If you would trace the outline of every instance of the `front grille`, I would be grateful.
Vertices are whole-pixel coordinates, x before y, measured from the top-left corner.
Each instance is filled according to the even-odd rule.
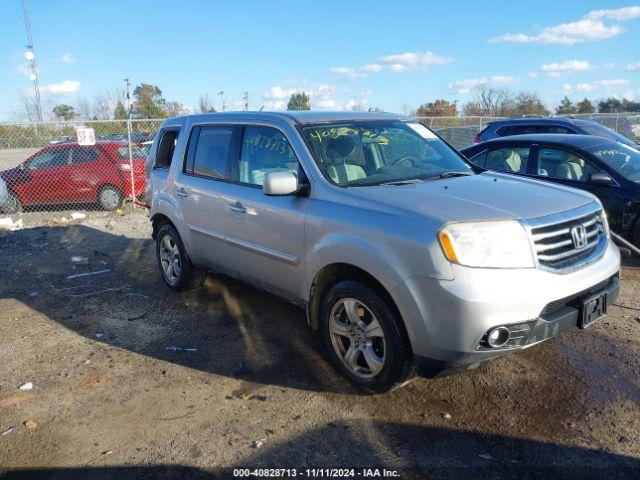
[[[590,256],[599,244],[601,236],[605,234],[605,228],[602,213],[598,211],[583,216],[549,225],[535,227],[531,229],[535,252],[539,264],[552,269],[563,269],[571,266]],[[577,229],[584,228],[584,245],[576,247],[573,230],[575,226]]]

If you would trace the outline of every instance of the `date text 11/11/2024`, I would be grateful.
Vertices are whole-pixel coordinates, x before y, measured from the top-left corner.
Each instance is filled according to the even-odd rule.
[[[304,469],[286,468],[262,468],[250,469],[234,469],[233,474],[234,478],[254,477],[263,478],[294,478],[298,477],[305,478],[401,478],[399,471],[383,468],[363,468],[359,469],[349,468],[308,468]]]

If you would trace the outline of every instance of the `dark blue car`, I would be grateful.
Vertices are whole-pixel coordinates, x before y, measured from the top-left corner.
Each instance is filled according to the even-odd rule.
[[[573,134],[534,134],[511,136],[488,141],[462,149],[462,154],[474,164],[484,169],[493,170],[564,185],[588,191],[597,196],[601,201],[607,213],[611,228],[615,232],[626,237],[640,247],[640,151],[625,144],[604,137]]]
[[[497,138],[514,135],[551,133],[556,134],[571,134],[592,135],[611,139],[637,148],[637,144],[628,138],[596,122],[582,119],[566,118],[517,118],[494,121],[489,123],[474,139],[474,143],[478,143]]]

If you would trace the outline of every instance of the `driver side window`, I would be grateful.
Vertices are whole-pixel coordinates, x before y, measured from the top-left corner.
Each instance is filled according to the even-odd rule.
[[[61,166],[69,164],[71,150],[67,148],[62,149],[54,149],[45,151],[37,155],[29,162],[28,167],[31,170],[35,170],[44,169]]]
[[[538,156],[538,175],[555,178],[586,182],[591,174],[601,172],[583,159],[569,152],[563,150],[551,148],[540,148]]]

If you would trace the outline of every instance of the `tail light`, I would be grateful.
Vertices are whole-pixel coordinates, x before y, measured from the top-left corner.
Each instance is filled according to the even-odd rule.
[[[480,137],[481,136],[475,136],[473,140],[473,143],[481,143],[482,141]]]

